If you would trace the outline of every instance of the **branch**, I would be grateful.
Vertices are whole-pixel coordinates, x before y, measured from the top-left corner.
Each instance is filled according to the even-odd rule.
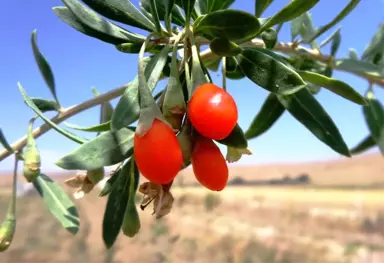
[[[368,82],[376,84],[384,88],[384,78],[360,72],[349,71],[337,68],[332,57],[321,53],[317,50],[311,49],[301,46],[299,46],[295,43],[285,43],[281,42],[277,43],[273,50],[278,51],[285,53],[298,53],[298,51],[304,51],[308,57],[321,62],[325,63],[329,65],[337,70],[347,72],[354,75],[361,77],[367,80]],[[239,46],[246,47],[261,47],[265,48],[264,42],[259,39],[254,39],[250,41],[242,44]],[[201,59],[204,60],[216,55],[212,53],[212,52],[209,48],[201,53]]]
[[[57,115],[51,119],[56,125],[71,117],[81,112],[115,98],[121,96],[128,84],[110,91],[71,107],[64,109]],[[305,52],[309,57],[327,64],[335,68],[335,66],[332,57],[321,53],[317,50],[309,49],[302,46],[299,46],[295,43],[287,43],[279,42],[273,50],[285,53],[296,53],[301,50]],[[365,79],[369,82],[384,87],[384,78],[374,76],[364,73],[342,70],[336,68],[338,70],[347,72],[356,75]],[[51,129],[52,128],[49,124],[44,124],[34,130],[33,134],[36,139]],[[16,151],[20,151],[25,146],[26,140],[26,135],[12,144],[11,147]],[[264,42],[259,39],[255,39],[240,45],[244,47],[250,47],[254,46],[259,47],[265,47]],[[217,55],[215,55],[209,48],[201,53],[201,59],[204,60]],[[12,153],[5,149],[0,153],[0,162],[12,154]],[[210,44],[207,40],[203,38],[196,39],[199,45]]]
[[[61,110],[59,114],[52,118],[51,121],[58,124],[71,117],[79,113],[98,105],[111,100],[122,95],[129,84],[120,87],[83,102],[68,108]],[[33,135],[36,139],[47,132],[53,127],[46,123],[33,130]],[[18,140],[11,145],[14,151],[19,151],[25,146],[26,142],[27,136],[24,136]],[[6,148],[0,154],[0,162],[12,154],[12,152],[9,152]]]

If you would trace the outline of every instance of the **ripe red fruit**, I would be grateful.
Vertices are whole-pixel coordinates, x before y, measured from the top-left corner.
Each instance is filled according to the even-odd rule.
[[[195,142],[191,157],[192,165],[193,170],[196,178],[200,184],[213,191],[220,191],[224,189],[227,183],[229,175],[228,168],[226,161],[217,145],[211,140],[203,137],[199,137]]]
[[[199,86],[192,95],[188,105],[188,116],[194,128],[203,136],[215,140],[221,140],[227,137],[231,132],[235,126],[238,120],[238,111],[237,106],[232,96],[224,90],[217,86],[211,83],[207,83]]]
[[[160,184],[167,184],[171,182],[181,169],[183,162],[182,152],[177,138],[172,129],[163,122],[157,119],[155,119],[149,131],[145,135],[141,137],[135,134],[134,139],[134,156],[139,170],[145,178],[152,182]]]

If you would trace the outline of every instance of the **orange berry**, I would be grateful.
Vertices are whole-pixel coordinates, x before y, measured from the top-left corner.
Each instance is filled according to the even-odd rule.
[[[238,120],[238,111],[237,106],[232,96],[224,90],[217,86],[211,83],[207,83],[199,86],[192,95],[188,105],[188,116],[194,128],[203,136],[215,140],[221,140],[226,138],[233,130]]]
[[[196,178],[200,184],[209,189],[213,191],[220,191],[224,189],[227,183],[229,175],[228,167],[225,159],[217,145],[211,140],[207,138],[202,137],[198,137],[195,143],[192,153],[191,159],[192,163],[192,167]]]
[[[163,122],[157,119],[155,119],[149,131],[145,135],[141,137],[135,134],[134,139],[134,156],[139,170],[145,178],[152,182],[160,184],[167,184],[171,182],[181,169],[183,162],[182,152],[177,138],[172,129]]]

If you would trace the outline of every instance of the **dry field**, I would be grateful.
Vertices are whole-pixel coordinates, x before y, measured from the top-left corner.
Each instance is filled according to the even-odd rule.
[[[142,227],[139,235],[131,239],[121,234],[114,249],[108,253],[104,248],[101,236],[101,226],[104,206],[106,199],[97,197],[98,189],[80,201],[76,201],[82,221],[80,232],[74,237],[61,228],[44,206],[42,200],[34,194],[20,198],[17,209],[18,222],[16,234],[11,248],[0,256],[0,262],[117,262],[165,262],[169,263],[188,262],[226,262],[230,263],[273,262],[323,262],[384,263],[384,191],[379,189],[375,190],[348,190],[320,188],[310,186],[297,186],[229,187],[220,193],[212,193],[200,187],[181,187],[176,184],[173,190],[175,201],[172,213],[161,220],[156,220],[150,215],[151,209],[140,211]],[[231,170],[233,176],[257,179],[280,178],[286,174],[294,176],[301,173],[308,173],[316,185],[353,184],[367,185],[384,181],[384,162],[376,155],[367,155],[361,157],[329,163],[320,163],[291,166],[237,167]],[[4,190],[0,196],[0,216],[5,214],[9,196]],[[184,182],[194,178],[187,172],[182,175]]]

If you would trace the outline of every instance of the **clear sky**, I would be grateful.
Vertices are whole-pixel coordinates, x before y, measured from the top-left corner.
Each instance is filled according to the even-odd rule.
[[[38,45],[50,64],[55,75],[58,96],[65,107],[81,102],[92,97],[91,86],[95,87],[102,93],[132,80],[137,73],[137,54],[130,55],[118,52],[113,46],[82,34],[62,22],[52,11],[52,7],[64,5],[59,0],[43,1],[12,0],[4,2],[0,11],[0,30],[1,34],[0,65],[1,92],[0,103],[0,124],[9,141],[12,142],[25,134],[29,120],[34,114],[24,103],[16,85],[19,80],[29,95],[35,97],[52,98],[40,74],[34,60],[30,43],[30,34],[35,28],[38,32],[37,37]],[[250,141],[250,147],[254,154],[243,158],[238,164],[253,164],[279,162],[298,162],[338,158],[340,156],[318,140],[288,113],[284,113],[281,119],[266,133],[260,137]],[[364,0],[341,24],[342,41],[337,57],[347,56],[349,48],[354,47],[360,55],[380,23],[384,21],[384,0]],[[333,118],[349,146],[353,146],[368,133],[362,114],[361,107],[324,90],[316,97]],[[246,129],[264,101],[267,92],[246,79],[239,81],[228,81],[228,90],[235,98],[238,104],[240,125]],[[64,137],[52,130],[37,140],[42,157],[42,168],[46,170],[59,169],[52,163],[60,157],[76,148],[77,144]],[[311,12],[315,26],[318,27],[328,22],[347,4],[349,0],[322,0]],[[86,126],[97,124],[99,117],[99,106],[68,120],[68,122]],[[335,72],[334,77],[350,83],[357,91],[363,94],[368,86],[364,80],[345,73]],[[238,0],[231,8],[254,12],[254,0]],[[272,15],[290,1],[276,0],[267,10],[263,16]],[[290,42],[290,25],[286,22],[280,34],[280,41]],[[11,170],[13,158],[9,158],[0,163],[0,170]],[[221,75],[213,73],[214,82],[221,84]],[[334,27],[326,34],[320,37],[319,42],[324,39],[338,27]],[[87,138],[93,138],[94,133],[78,133]],[[384,95],[379,89],[378,97]],[[323,50],[329,52],[329,46]],[[116,98],[111,104],[117,104]],[[136,6],[139,1],[132,1]]]

